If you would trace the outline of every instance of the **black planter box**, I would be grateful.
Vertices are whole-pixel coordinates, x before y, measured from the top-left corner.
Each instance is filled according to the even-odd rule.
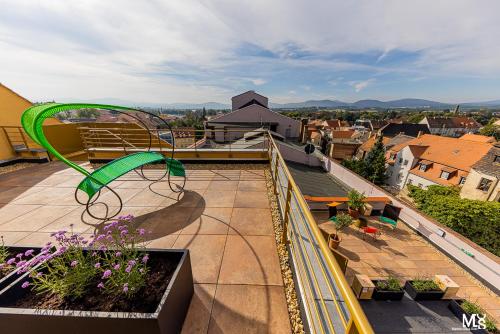
[[[460,321],[464,320],[463,319],[463,315],[466,315],[467,319],[469,320],[471,316],[472,315],[466,312],[462,309],[461,304],[464,301],[460,299],[456,300],[452,299],[448,305],[448,307],[452,312],[453,314],[457,316]],[[486,334],[489,332],[485,329],[470,329],[471,333]]]
[[[413,281],[406,281],[404,288],[405,291],[410,295],[412,299],[416,301],[421,300],[440,300],[444,295],[444,291],[435,291],[417,292],[414,288],[411,283]]]
[[[16,273],[15,267],[11,272],[4,277],[0,279],[0,291],[7,287],[10,284],[20,277],[20,275]],[[7,247],[7,248],[9,252],[9,257],[7,258],[15,257],[15,255],[22,252],[23,253],[28,250],[33,249],[35,252],[35,256],[40,253],[41,248],[37,247]]]
[[[402,299],[404,295],[404,291],[402,287],[400,291],[391,291],[379,290],[377,287],[377,282],[380,280],[372,280],[375,286],[375,289],[372,295],[372,299],[377,300],[385,300],[398,301]]]
[[[179,261],[176,269],[162,298],[154,313],[115,312],[83,311],[36,309],[28,309],[5,307],[24,294],[30,292],[20,287],[26,277],[22,276],[0,292],[0,327],[2,333],[29,334],[33,333],[42,334],[82,334],[86,333],[99,334],[153,333],[166,334],[180,333],[194,290],[189,250],[171,250],[147,249],[148,254],[154,256],[177,259]]]

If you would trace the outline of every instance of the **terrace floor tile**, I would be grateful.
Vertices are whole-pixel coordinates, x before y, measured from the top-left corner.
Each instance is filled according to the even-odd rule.
[[[284,292],[282,287],[276,286],[236,285],[218,285],[216,293],[208,331],[209,334],[235,333],[243,332],[259,334],[261,333],[280,334],[291,333],[290,325]]]
[[[272,217],[269,209],[249,208],[234,208],[232,214],[231,218],[229,234],[252,235],[273,235],[274,233]]]

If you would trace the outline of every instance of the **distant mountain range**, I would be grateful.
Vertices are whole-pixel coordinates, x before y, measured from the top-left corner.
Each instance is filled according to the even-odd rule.
[[[339,108],[343,107],[358,108],[431,108],[435,109],[454,108],[456,104],[445,103],[422,99],[408,98],[388,101],[383,101],[371,99],[361,100],[352,103],[335,100],[310,100],[302,102],[280,104],[278,103],[270,103],[270,107],[276,109],[314,108]],[[231,109],[230,105],[216,102],[198,103],[143,103],[111,98],[102,98],[83,101],[80,102],[114,104],[127,106],[172,109],[200,109],[204,107],[207,109]],[[465,108],[480,107],[500,107],[500,100],[494,100],[492,101],[466,103],[461,103],[460,106]],[[64,99],[63,102],[72,101],[77,101],[74,99]]]

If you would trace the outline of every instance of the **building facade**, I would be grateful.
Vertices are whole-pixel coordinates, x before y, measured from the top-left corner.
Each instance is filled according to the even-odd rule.
[[[431,134],[443,136],[452,137],[458,138],[465,134],[470,133],[476,133],[480,131],[481,125],[476,121],[472,118],[466,117],[424,117],[418,124],[426,124],[429,128]]]
[[[248,91],[232,98],[232,111],[210,120],[205,123],[206,130],[223,130],[221,131],[213,131],[212,136],[215,141],[221,141],[234,140],[242,137],[247,132],[252,130],[261,128],[268,129],[278,134],[287,139],[298,139],[301,122],[268,109],[268,98],[253,91]]]
[[[472,167],[468,177],[460,192],[461,197],[475,200],[492,201],[500,202],[500,144],[496,144],[486,155],[475,164]]]

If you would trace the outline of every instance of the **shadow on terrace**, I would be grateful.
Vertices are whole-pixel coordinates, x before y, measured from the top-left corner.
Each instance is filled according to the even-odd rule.
[[[190,250],[195,287],[195,292],[182,332],[189,333],[216,333],[249,330],[256,333],[291,333],[278,257],[274,239],[274,233],[264,173],[265,165],[254,165],[247,168],[241,164],[239,169],[223,170],[213,170],[207,164],[204,170],[187,170],[186,192],[179,196],[171,191],[166,182],[153,183],[140,179],[132,172],[111,183],[124,202],[122,213],[136,216],[135,224],[151,232],[147,238],[149,248],[186,248]],[[102,223],[83,214],[84,208],[75,202],[73,194],[75,187],[81,180],[81,174],[56,161],[0,175],[0,232],[8,245],[38,246],[48,241],[52,232],[65,229],[84,234],[91,234],[100,228]],[[91,169],[90,163],[83,163],[84,168]],[[155,173],[154,169],[146,173]]]

